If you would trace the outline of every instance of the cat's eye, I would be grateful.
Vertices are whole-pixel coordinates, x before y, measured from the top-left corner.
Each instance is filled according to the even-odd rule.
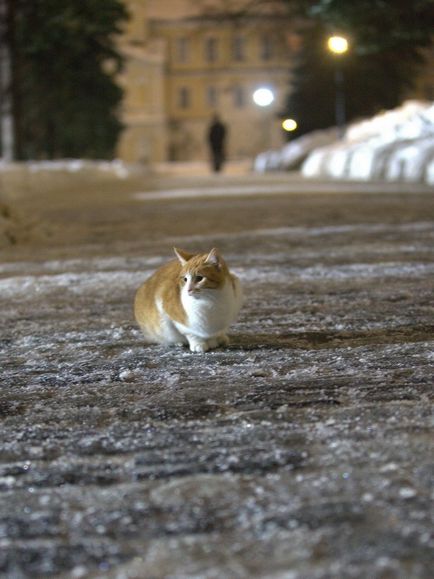
[[[196,275],[195,277],[194,275],[194,280],[195,282],[199,282],[203,280],[204,278],[204,277],[200,275]]]
[[[187,282],[188,280],[187,276],[186,278],[185,276],[183,279],[184,282]]]

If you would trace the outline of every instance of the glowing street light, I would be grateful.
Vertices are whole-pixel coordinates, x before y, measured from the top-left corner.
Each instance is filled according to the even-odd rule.
[[[348,51],[348,42],[346,38],[341,36],[331,36],[328,40],[328,47],[330,51],[336,54],[343,54]]]
[[[282,127],[285,131],[290,132],[295,131],[297,128],[297,122],[293,119],[289,118],[282,120]]]
[[[270,88],[264,87],[260,87],[254,91],[252,97],[255,104],[265,110],[272,104],[275,99],[274,93]],[[263,116],[263,124],[264,124],[262,132],[264,136],[264,142],[266,147],[270,148],[272,141],[272,124],[270,114],[263,113],[261,116]]]
[[[270,105],[274,100],[274,95],[271,89],[265,87],[261,87],[256,90],[253,94],[253,100],[255,104],[261,107],[266,107]]]
[[[349,44],[347,39],[342,36],[335,35],[328,38],[327,44],[329,51],[335,55],[335,115],[338,132],[341,139],[344,136],[346,120],[346,111],[344,85],[344,76],[342,66],[340,59],[349,49]]]

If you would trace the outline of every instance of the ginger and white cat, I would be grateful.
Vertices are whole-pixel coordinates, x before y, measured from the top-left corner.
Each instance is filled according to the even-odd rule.
[[[217,249],[213,249],[207,254],[196,255],[174,248],[177,259],[162,266],[138,289],[135,299],[134,311],[136,319],[148,342],[167,344],[188,344],[192,352],[202,352],[228,344],[227,329],[238,315],[242,301],[242,293],[240,283],[237,277],[229,271],[225,262]]]

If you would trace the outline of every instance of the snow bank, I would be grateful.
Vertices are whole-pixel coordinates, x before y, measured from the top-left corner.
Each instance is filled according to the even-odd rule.
[[[336,140],[337,133],[335,128],[325,130],[312,132],[286,144],[282,149],[275,151],[271,150],[262,153],[257,156],[254,162],[254,170],[257,172],[263,172],[275,170],[291,170],[298,169],[312,150],[329,144]]]
[[[141,179],[142,175],[147,175],[146,169],[133,165],[128,165],[119,160],[105,161],[98,161],[79,159],[45,160],[37,161],[15,162],[10,163],[0,159],[0,248],[27,241],[45,239],[52,234],[52,223],[40,221],[40,208],[33,201],[42,194],[46,195],[50,192],[58,199],[74,190],[81,192],[85,189],[91,192],[97,190],[103,190],[107,183],[125,182],[129,179]]]
[[[118,159],[111,161],[91,161],[80,159],[64,159],[66,160],[46,161],[40,161],[38,162],[32,161],[28,163],[28,167],[31,172],[48,171],[65,171],[74,173],[90,169],[106,173],[111,173],[118,178],[125,179],[130,175],[130,170],[122,161]]]
[[[13,229],[14,231],[15,224],[13,220],[9,206],[3,203],[0,203],[0,247],[3,247],[5,245],[10,245],[14,240]]]
[[[341,179],[376,180],[434,183],[434,104],[410,101],[399,108],[379,114],[371,119],[350,125],[343,140],[312,151],[302,166],[302,174],[307,177],[328,177]]]
[[[423,183],[434,185],[434,103],[407,101],[399,108],[379,114],[369,119],[349,125],[343,140],[337,140],[334,129],[314,133],[305,136],[287,145],[279,152],[262,153],[255,161],[255,168],[258,172],[273,169],[294,169],[301,165],[302,174],[306,177],[360,180],[362,181],[381,180],[396,182]]]
[[[110,161],[95,161],[80,159],[61,159],[55,160],[30,161],[17,163],[7,163],[0,159],[0,171],[17,171],[22,169],[27,170],[31,173],[44,172],[50,171],[61,172],[76,173],[90,170],[105,173],[110,173],[119,178],[123,179],[128,177],[131,172],[131,167],[127,165],[122,161],[118,159]]]

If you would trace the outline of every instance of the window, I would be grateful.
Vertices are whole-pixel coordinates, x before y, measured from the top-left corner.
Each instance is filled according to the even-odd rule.
[[[235,108],[243,108],[245,105],[245,92],[243,87],[241,86],[236,86],[232,88],[233,98],[233,103]]]
[[[262,60],[266,61],[270,60],[273,56],[273,41],[272,37],[268,34],[264,34],[261,39],[260,56]]]
[[[245,59],[245,38],[242,36],[237,35],[233,38],[232,45],[232,56],[233,60],[238,62],[246,60]]]
[[[206,102],[208,106],[213,108],[217,107],[218,103],[218,92],[215,86],[209,86],[208,88],[207,86],[206,97]]]
[[[189,61],[190,57],[190,43],[188,38],[183,37],[176,39],[176,60],[181,63],[185,63]]]
[[[218,40],[214,37],[209,37],[205,39],[205,60],[210,63],[215,62],[217,61],[218,55]]]
[[[187,109],[189,108],[191,103],[190,90],[189,88],[184,86],[185,87],[180,87],[179,91],[178,92],[178,105],[180,109]]]

